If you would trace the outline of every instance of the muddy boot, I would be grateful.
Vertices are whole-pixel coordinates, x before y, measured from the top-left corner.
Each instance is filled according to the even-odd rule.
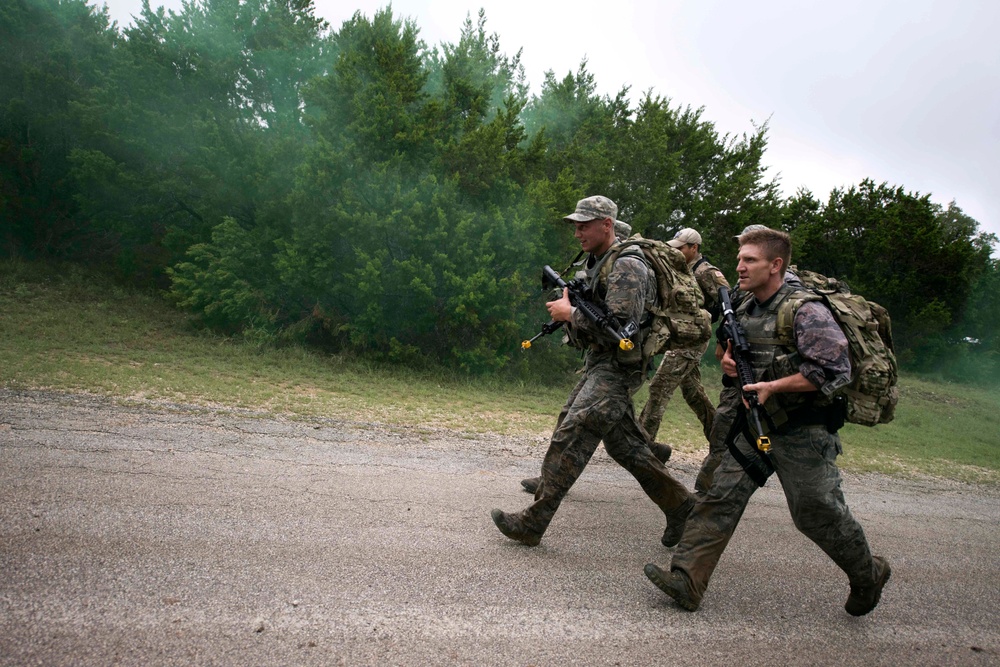
[[[655,457],[662,463],[664,463],[669,460],[672,454],[672,447],[666,443],[653,442],[649,446]]]
[[[679,543],[681,539],[687,519],[691,512],[695,504],[695,499],[690,497],[676,509],[667,516],[667,525],[661,539],[662,546],[672,547]]]
[[[531,530],[525,525],[518,515],[514,514],[508,514],[498,509],[494,509],[491,514],[493,520],[498,528],[505,536],[528,546],[537,546],[540,542],[542,533]]]
[[[533,495],[536,493],[541,484],[541,477],[534,477],[532,478],[528,478],[521,480],[521,485],[525,491]]]
[[[845,604],[845,610],[853,616],[862,616],[873,610],[879,603],[882,590],[892,574],[888,560],[874,555],[873,559],[877,572],[874,584],[866,587],[861,587],[852,585],[849,597]]]
[[[644,573],[655,585],[672,598],[683,608],[689,611],[696,611],[700,604],[700,599],[694,594],[692,585],[686,574],[679,570],[668,572],[654,564],[647,564],[644,568]]]

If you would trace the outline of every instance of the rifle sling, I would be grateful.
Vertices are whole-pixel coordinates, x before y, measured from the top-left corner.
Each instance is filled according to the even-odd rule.
[[[774,471],[774,467],[767,455],[753,447],[754,439],[750,431],[745,409],[741,407],[726,437],[726,444],[729,451],[734,458],[758,487],[763,487],[770,476]],[[761,466],[766,470],[766,474],[759,468],[754,465],[753,461],[740,450],[736,443],[737,436],[742,433],[755,452],[757,459],[761,462]]]

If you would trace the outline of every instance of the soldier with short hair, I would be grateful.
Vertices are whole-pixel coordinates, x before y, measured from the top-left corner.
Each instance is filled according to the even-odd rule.
[[[757,381],[742,388],[756,393],[767,417],[762,420],[765,433],[752,433],[752,426],[737,440],[743,462],[760,456],[779,477],[795,526],[826,553],[848,576],[851,590],[844,609],[854,617],[869,613],[878,604],[883,587],[892,575],[888,560],[872,555],[864,530],[848,509],[841,486],[842,480],[835,458],[843,451],[837,431],[843,423],[842,407],[824,388],[839,386],[851,370],[847,340],[830,311],[820,301],[803,302],[793,315],[791,346],[777,337],[778,310],[784,301],[802,292],[783,280],[790,258],[791,244],[787,234],[766,228],[741,235],[738,261],[739,287],[750,294],[735,312],[751,346],[750,363]],[[697,610],[712,575],[753,493],[763,481],[747,472],[731,451],[727,451],[714,475],[711,488],[698,501],[688,521],[682,538],[668,568],[651,563],[643,569],[649,579],[685,609]],[[722,360],[724,372],[731,377],[738,377],[730,342]],[[770,452],[762,453],[749,443],[764,434],[770,439]]]
[[[727,441],[741,405],[740,393],[734,382],[729,377],[724,375],[722,389],[709,435],[709,451],[702,463],[694,485],[695,494],[701,498],[711,486],[714,473],[727,449]],[[784,282],[798,288],[803,287],[801,280],[790,268],[786,268],[784,275]],[[738,308],[746,295],[737,286],[730,294],[733,309]],[[738,241],[745,233],[771,229],[761,224],[752,224],[747,226],[734,238]],[[723,329],[719,327],[719,341],[716,346],[715,355],[718,360],[722,360],[724,353],[724,342],[721,337]]]
[[[535,501],[521,512],[507,513],[495,508],[492,513],[493,522],[506,537],[530,546],[537,546],[562,501],[602,440],[609,455],[635,477],[647,495],[663,511],[668,523],[660,542],[671,547],[680,539],[686,517],[694,503],[692,495],[672,477],[652,453],[634,412],[631,396],[644,380],[642,351],[649,311],[659,300],[655,276],[640,249],[627,248],[615,254],[610,249],[620,242],[615,235],[616,204],[604,196],[595,196],[579,200],[575,212],[564,218],[574,229],[583,251],[589,253],[585,265],[585,278],[598,306],[605,307],[621,326],[638,325],[633,350],[622,350],[615,340],[570,303],[566,289],[561,298],[546,304],[552,321],[563,321],[571,344],[585,351],[584,373],[562,409],[543,462],[541,482],[535,494]]]

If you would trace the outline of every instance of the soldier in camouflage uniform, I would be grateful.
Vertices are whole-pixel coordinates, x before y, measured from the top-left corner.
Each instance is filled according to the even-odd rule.
[[[709,452],[703,461],[694,485],[695,492],[698,497],[703,496],[711,486],[713,475],[727,449],[727,438],[741,406],[740,392],[731,379],[723,375],[723,386],[709,435]],[[784,282],[794,287],[802,288],[803,286],[797,275],[790,269],[785,269]],[[742,302],[745,295],[737,286],[730,294],[732,304],[735,310]],[[741,233],[733,238],[739,240],[743,234],[753,231],[770,229],[764,225],[754,223],[744,228]],[[719,341],[716,346],[715,355],[718,360],[722,360],[724,352],[721,327],[720,326]]]
[[[712,485],[712,478],[727,450],[726,441],[741,406],[739,390],[729,376],[722,375],[722,390],[719,394],[719,403],[715,409],[715,417],[712,421],[712,428],[708,437],[708,454],[701,463],[701,467],[694,481],[694,493],[699,497],[703,496]],[[790,269],[785,269],[785,282],[794,287],[802,288],[802,280]],[[728,294],[735,309],[741,304],[746,295],[738,287]],[[725,351],[722,337],[722,326],[717,333],[720,337],[715,347],[715,358],[721,361]],[[770,228],[764,225],[748,225],[733,238],[738,239],[748,232]]]
[[[705,437],[710,440],[712,426],[715,415],[715,407],[702,386],[700,372],[700,361],[709,343],[707,339],[703,344],[693,347],[668,350],[663,356],[660,364],[649,385],[649,398],[640,415],[640,421],[652,440],[656,439],[663,415],[674,390],[680,386],[684,399],[702,424]],[[700,252],[702,241],[701,235],[694,229],[686,228],[679,231],[668,244],[683,253],[696,279],[705,299],[705,307],[712,315],[713,321],[717,320],[720,309],[718,290],[720,286],[728,287],[728,283],[720,270],[712,265]]]
[[[672,453],[672,448],[668,445],[653,442],[651,438],[647,442],[654,454],[661,463],[665,463],[670,457]],[[626,241],[632,234],[632,226],[620,220],[614,220],[614,232],[618,241]],[[541,484],[541,476],[537,476],[523,479],[520,481],[523,490],[533,495],[537,493],[537,491]],[[565,415],[565,411],[562,412],[557,423],[557,428],[562,419]]]
[[[631,397],[644,380],[642,353],[643,329],[634,339],[635,348],[628,352],[620,350],[615,340],[572,306],[565,292],[562,298],[546,304],[553,321],[565,321],[571,344],[586,351],[583,376],[570,395],[560,415],[542,466],[542,478],[533,503],[520,513],[507,513],[495,508],[491,518],[504,535],[529,546],[537,545],[565,496],[602,440],[609,455],[635,477],[645,492],[664,513],[668,523],[661,542],[672,547],[680,538],[686,517],[693,506],[693,496],[667,472],[648,447],[646,437],[636,419]],[[585,273],[596,303],[603,304],[621,325],[642,323],[658,298],[654,274],[640,251],[623,250],[611,267],[604,266],[611,247],[617,243],[613,227],[618,207],[606,197],[596,196],[580,200],[574,213],[564,219],[575,226],[575,234],[587,256]]]
[[[769,417],[765,429],[771,443],[770,454],[757,453],[745,435],[738,438],[739,448],[746,460],[765,455],[780,480],[795,526],[818,546],[847,574],[851,590],[844,609],[856,617],[870,612],[878,604],[882,589],[892,573],[888,561],[871,553],[865,534],[845,503],[836,457],[843,451],[836,431],[843,422],[841,407],[822,390],[829,383],[833,387],[850,369],[847,341],[828,308],[816,301],[801,304],[793,319],[794,347],[784,349],[775,339],[778,306],[798,290],[782,281],[791,254],[788,234],[768,229],[750,232],[741,237],[738,268],[740,287],[754,296],[745,300],[736,312],[751,345],[751,362],[757,382],[743,389],[756,392]],[[748,503],[758,484],[727,450],[706,495],[699,499],[668,568],[649,563],[645,568],[646,577],[686,609],[697,610],[711,576]],[[737,376],[730,345],[722,359],[724,372],[731,377]]]

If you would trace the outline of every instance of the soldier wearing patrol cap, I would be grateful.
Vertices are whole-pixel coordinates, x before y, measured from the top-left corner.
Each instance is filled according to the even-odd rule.
[[[641,385],[645,376],[641,352],[644,331],[640,329],[632,351],[623,351],[612,337],[573,307],[565,291],[561,298],[546,304],[551,320],[564,322],[570,343],[584,351],[584,373],[561,411],[543,462],[541,481],[532,504],[522,511],[511,514],[495,508],[492,513],[493,521],[504,536],[529,546],[537,546],[566,494],[581,473],[602,439],[608,454],[634,476],[650,499],[663,511],[668,525],[660,542],[672,547],[680,538],[686,518],[694,504],[693,496],[671,475],[651,451],[633,410],[632,395]],[[604,307],[624,326],[643,323],[658,297],[654,273],[639,250],[625,249],[620,252],[608,253],[619,242],[614,231],[618,205],[604,196],[592,196],[579,201],[575,211],[563,219],[572,225],[582,250],[589,254],[585,263],[585,278],[598,305]],[[604,265],[615,256],[610,269]]]
[[[640,422],[654,441],[664,413],[674,389],[680,386],[684,398],[701,423],[705,437],[709,439],[715,412],[714,405],[706,393],[701,381],[700,361],[709,344],[707,340],[695,347],[671,349],[665,353],[658,368],[649,384],[649,398],[640,415]],[[693,228],[686,228],[679,231],[668,243],[683,254],[703,294],[706,308],[712,315],[713,321],[717,321],[719,315],[718,288],[728,284],[722,272],[710,263],[700,252],[703,237]]]

